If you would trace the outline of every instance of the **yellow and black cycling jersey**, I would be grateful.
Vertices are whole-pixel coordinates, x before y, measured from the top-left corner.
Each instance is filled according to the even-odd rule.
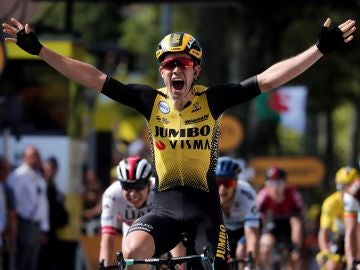
[[[157,181],[156,186],[158,192],[177,187],[189,187],[209,192],[209,179],[213,178],[216,161],[219,124],[222,113],[227,109],[233,106],[249,100],[260,93],[255,76],[239,84],[222,84],[209,88],[198,85],[193,86],[191,90],[195,97],[181,112],[176,109],[165,88],[159,89],[154,89],[148,86],[137,84],[123,84],[113,79],[109,76],[101,92],[114,100],[134,108],[146,117],[149,127],[151,148]]]
[[[148,86],[136,84],[125,84],[108,77],[101,92],[117,102],[134,108],[142,114],[147,120],[155,175],[155,192],[152,210],[147,214],[139,218],[130,228],[129,233],[140,230],[152,234],[155,244],[155,256],[160,255],[171,249],[181,240],[181,236],[184,232],[194,236],[194,240],[196,252],[200,254],[204,246],[209,247],[210,252],[215,255],[214,263],[216,269],[228,269],[227,259],[229,254],[228,238],[223,220],[222,212],[215,177],[215,171],[218,149],[219,122],[223,113],[232,106],[248,101],[261,93],[255,76],[239,84],[222,84],[208,88],[204,86],[196,85],[191,88],[193,98],[182,111],[177,110],[165,88],[157,89]]]
[[[320,228],[328,229],[335,235],[344,235],[344,225],[343,218],[344,212],[343,197],[341,191],[336,191],[329,196],[325,199],[322,205],[320,221]]]

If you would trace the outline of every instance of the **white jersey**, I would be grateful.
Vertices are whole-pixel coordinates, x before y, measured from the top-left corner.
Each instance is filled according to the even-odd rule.
[[[224,215],[224,222],[227,230],[234,231],[240,229],[244,227],[259,227],[259,221],[260,217],[257,209],[256,202],[256,192],[252,186],[247,182],[239,180],[237,185],[236,190],[234,201],[230,209],[229,214]]]
[[[351,195],[346,192],[345,192],[343,197],[344,207],[344,211],[347,212],[355,212],[359,211],[360,207],[360,203],[359,202],[355,197]]]
[[[117,232],[121,230],[123,235],[125,236],[129,228],[134,221],[138,218],[149,212],[151,208],[154,196],[153,186],[151,186],[149,195],[144,205],[140,208],[136,208],[130,205],[129,205],[122,192],[122,188],[120,182],[116,181],[107,188],[104,193],[102,199],[102,208],[101,221],[102,233],[113,234],[117,234]]]

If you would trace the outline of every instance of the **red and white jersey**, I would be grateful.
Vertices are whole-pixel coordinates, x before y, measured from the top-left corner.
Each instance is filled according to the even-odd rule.
[[[267,218],[274,219],[286,219],[292,216],[296,216],[301,214],[303,207],[303,202],[301,194],[297,191],[294,187],[286,186],[284,192],[284,199],[280,202],[274,201],[269,195],[268,189],[265,187],[259,191],[257,199],[257,203],[259,211],[263,215]]]
[[[117,234],[121,230],[124,236],[125,236],[129,228],[134,221],[138,218],[149,212],[151,208],[154,196],[153,185],[151,186],[149,195],[144,205],[140,208],[136,208],[129,204],[123,195],[121,185],[119,181],[116,181],[107,188],[104,193],[102,199],[102,207],[101,222],[102,234]]]

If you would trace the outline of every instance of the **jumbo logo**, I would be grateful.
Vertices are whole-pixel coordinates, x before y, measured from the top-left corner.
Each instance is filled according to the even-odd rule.
[[[221,223],[220,227],[218,239],[218,241],[216,253],[216,257],[220,258],[224,260],[225,260],[226,253],[227,249],[227,238],[226,227],[222,224]]]
[[[208,125],[204,125],[200,127],[195,127],[180,129],[165,128],[160,126],[155,126],[155,137],[160,137],[164,138],[169,137],[169,138],[184,137],[182,138],[197,137],[201,136],[205,137],[209,135],[211,131],[211,127]]]
[[[158,105],[159,110],[163,113],[166,114],[168,114],[170,111],[170,107],[166,102],[162,101],[160,101]]]
[[[211,130],[210,126],[205,125],[200,128],[196,127],[181,129],[174,129],[155,126],[155,130],[154,135],[158,138],[168,138],[170,139],[168,145],[171,149],[181,148],[182,149],[193,149],[200,150],[211,149],[211,144],[208,135],[210,134]],[[155,146],[160,150],[164,150],[166,145],[161,145],[159,140],[158,142],[155,142]],[[196,138],[198,137],[205,137],[203,138]],[[170,138],[175,138],[171,140]]]

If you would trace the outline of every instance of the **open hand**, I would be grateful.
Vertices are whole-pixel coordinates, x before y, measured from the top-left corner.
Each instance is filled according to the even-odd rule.
[[[29,53],[34,55],[38,55],[43,46],[42,45],[39,41],[37,37],[33,32],[30,27],[29,24],[25,24],[25,26],[16,19],[11,17],[11,21],[12,25],[5,23],[2,24],[3,30],[3,32],[11,36],[12,37],[5,38],[5,41],[15,43],[21,48],[25,51]]]

